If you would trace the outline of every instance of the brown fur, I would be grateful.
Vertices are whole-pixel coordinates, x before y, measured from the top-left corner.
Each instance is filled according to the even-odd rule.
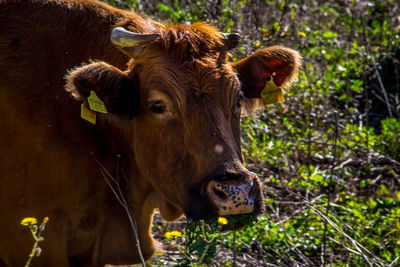
[[[32,261],[32,266],[101,266],[105,264],[131,264],[139,261],[131,229],[125,213],[108,188],[92,155],[100,161],[109,172],[115,174],[117,170],[117,154],[121,156],[118,170],[126,176],[129,183],[123,185],[131,200],[144,256],[147,260],[157,248],[150,231],[154,209],[158,208],[165,219],[174,221],[184,213],[190,218],[203,219],[218,216],[218,208],[207,196],[205,188],[210,180],[243,183],[253,179],[254,184],[251,193],[256,203],[254,213],[260,213],[264,210],[260,182],[243,165],[240,144],[240,95],[259,97],[254,91],[253,78],[262,83],[260,74],[246,74],[254,69],[278,72],[280,85],[287,87],[293,79],[299,65],[299,57],[294,51],[282,48],[262,50],[235,65],[227,62],[223,38],[217,29],[204,23],[197,23],[191,26],[163,25],[143,18],[132,12],[122,11],[93,0],[0,0],[0,149],[0,230],[0,265],[22,266],[33,242],[28,229],[19,225],[21,219],[28,216],[42,218],[49,215],[50,220],[44,234],[45,240],[41,243],[42,255]],[[159,32],[162,37],[145,46],[141,54],[127,65],[129,58],[111,45],[108,37],[115,26],[123,26],[133,31],[145,33]],[[84,102],[92,89],[105,103],[110,114],[97,114],[97,124],[93,125],[80,118],[80,104]],[[164,102],[167,111],[159,115],[151,111],[150,107],[153,100]],[[224,149],[216,154],[217,145]]]
[[[176,61],[182,63],[185,61],[193,61],[191,60],[207,57],[211,57],[215,56],[215,52],[221,52],[223,45],[223,36],[216,28],[210,25],[202,23],[197,23],[188,26],[186,25],[174,25],[161,28],[161,38],[152,43],[152,47],[158,47]]]

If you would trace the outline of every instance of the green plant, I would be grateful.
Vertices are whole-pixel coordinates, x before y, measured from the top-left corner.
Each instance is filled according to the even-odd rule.
[[[37,223],[37,219],[33,217],[26,217],[21,221],[21,225],[26,226],[29,228],[31,233],[34,240],[34,244],[28,259],[25,265],[25,267],[29,266],[34,256],[40,256],[42,249],[38,246],[39,242],[43,241],[44,239],[41,235],[42,233],[45,229],[46,225],[49,220],[48,216],[44,218],[42,223],[38,226]]]

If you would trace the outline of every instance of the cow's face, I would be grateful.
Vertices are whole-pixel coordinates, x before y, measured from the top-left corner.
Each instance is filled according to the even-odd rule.
[[[226,61],[226,43],[223,36],[208,26],[202,25],[168,30],[162,33],[161,37],[146,46],[140,47],[140,54],[136,50],[131,53],[135,58],[128,71],[124,72],[104,63],[93,63],[70,73],[67,88],[78,100],[85,101],[90,91],[94,89],[99,97],[103,100],[110,112],[118,116],[114,119],[130,120],[127,132],[133,133],[128,142],[131,146],[136,165],[142,177],[151,183],[158,195],[160,213],[167,219],[174,219],[183,212],[190,219],[205,219],[223,215],[244,214],[258,214],[264,211],[262,192],[258,177],[243,166],[240,139],[240,115],[244,105],[251,105],[250,98],[257,99],[265,85],[265,76],[273,76],[277,86],[287,87],[297,72],[300,57],[292,50],[280,47],[275,47],[259,51],[234,65]]]
[[[134,148],[135,154],[140,155],[136,160],[140,169],[166,201],[184,211],[187,216],[193,218],[202,218],[226,214],[260,212],[263,207],[258,178],[242,166],[240,143],[240,122],[241,102],[243,97],[237,77],[231,66],[225,63],[219,65],[211,60],[197,60],[181,64],[161,55],[152,61],[143,55],[135,63],[133,70],[128,75],[138,82],[141,99],[140,110],[133,120],[134,133],[136,142]],[[156,51],[149,50],[149,54],[154,55]]]

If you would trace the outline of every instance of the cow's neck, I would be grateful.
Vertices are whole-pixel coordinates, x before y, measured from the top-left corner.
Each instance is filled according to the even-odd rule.
[[[132,122],[127,119],[121,120],[110,116],[108,117],[102,117],[99,121],[97,126],[102,134],[102,140],[106,140],[105,143],[100,144],[101,150],[96,153],[96,158],[103,166],[114,178],[108,177],[110,179],[115,179],[118,175],[120,184],[123,190],[126,201],[131,203],[133,216],[136,223],[143,254],[149,257],[157,248],[158,244],[151,236],[151,228],[154,210],[158,207],[160,199],[154,188],[142,175],[136,163],[135,155],[132,151],[133,132],[127,130]],[[116,212],[120,213],[119,217],[126,222],[125,227],[128,234],[132,234],[132,230],[126,212],[118,201],[113,201],[111,207]],[[109,197],[116,199],[116,197],[110,188],[107,188]],[[135,241],[132,239],[131,244],[125,244],[131,247],[135,247]],[[121,208],[115,209],[115,206],[120,206]]]
[[[143,33],[151,31],[154,29],[153,23],[149,20],[143,18],[135,13],[126,11],[118,10],[99,2],[97,6],[101,6],[104,11],[103,13],[97,11],[93,12],[89,7],[84,10],[76,10],[76,18],[68,20],[66,27],[70,27],[75,30],[67,31],[72,34],[72,35],[67,38],[71,43],[70,44],[66,43],[66,51],[70,47],[79,47],[79,51],[83,54],[79,56],[85,60],[101,60],[120,68],[124,70],[129,59],[111,44],[110,37],[110,33],[112,29],[118,26],[124,27],[134,32]],[[74,65],[83,63],[81,62],[73,62]],[[87,17],[91,17],[93,19],[87,19]]]
[[[53,60],[57,61],[57,66],[65,65],[66,69],[86,63],[90,60],[100,60],[105,61],[117,67],[124,68],[129,59],[115,48],[111,43],[110,38],[110,32],[114,27],[121,26],[138,33],[145,33],[153,30],[156,23],[152,23],[149,19],[145,19],[135,13],[116,9],[101,2],[89,0],[84,4],[79,1],[50,1],[45,2],[35,1],[26,2],[30,7],[20,11],[28,14],[21,14],[21,17],[26,17],[27,23],[30,21],[35,21],[35,25],[29,30],[38,38],[37,42],[46,42],[49,47],[55,51]],[[43,5],[46,5],[47,15],[43,17]]]
[[[157,246],[151,236],[151,226],[154,208],[156,207],[156,200],[152,186],[142,177],[135,163],[135,155],[131,152],[132,145],[133,133],[125,130],[130,128],[128,120],[120,120],[110,116],[102,118],[98,117],[98,122],[96,128],[97,135],[98,140],[94,140],[98,147],[87,147],[88,152],[93,151],[98,160],[107,165],[103,166],[114,176],[118,169],[121,180],[127,178],[130,184],[129,197],[131,201],[135,220],[137,224],[139,236],[144,256],[148,257],[153,253]],[[109,35],[112,29],[117,26],[121,26],[135,32],[145,33],[152,30],[152,25],[146,20],[134,13],[116,10],[104,5],[104,12],[100,17],[98,12],[95,13],[96,18],[89,20],[85,18],[92,17],[84,12],[91,12],[90,9],[83,12],[77,12],[75,13],[78,18],[68,20],[67,27],[76,28],[76,31],[66,31],[73,34],[65,38],[70,43],[65,43],[66,54],[71,53],[75,53],[73,59],[66,58],[67,68],[79,65],[90,60],[100,60],[124,70],[129,59],[111,44]],[[123,216],[128,223],[128,217],[123,209],[117,209],[114,211],[124,213]],[[117,166],[117,155],[121,155],[119,168]],[[131,244],[125,244],[132,248],[136,246],[133,239]],[[79,47],[79,51],[70,51],[67,49]],[[111,189],[109,189],[109,196],[114,197]],[[79,138],[86,143],[88,143],[87,138]],[[127,234],[131,234],[132,229],[126,229]],[[127,222],[124,227],[129,227]]]

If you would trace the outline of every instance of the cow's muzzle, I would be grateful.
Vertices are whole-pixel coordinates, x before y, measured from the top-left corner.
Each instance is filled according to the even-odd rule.
[[[218,216],[227,215],[246,214],[253,213],[255,207],[254,198],[257,197],[252,195],[253,180],[245,182],[229,181],[217,181],[213,180],[208,183],[207,188],[207,194],[209,199],[212,203],[218,210]]]

